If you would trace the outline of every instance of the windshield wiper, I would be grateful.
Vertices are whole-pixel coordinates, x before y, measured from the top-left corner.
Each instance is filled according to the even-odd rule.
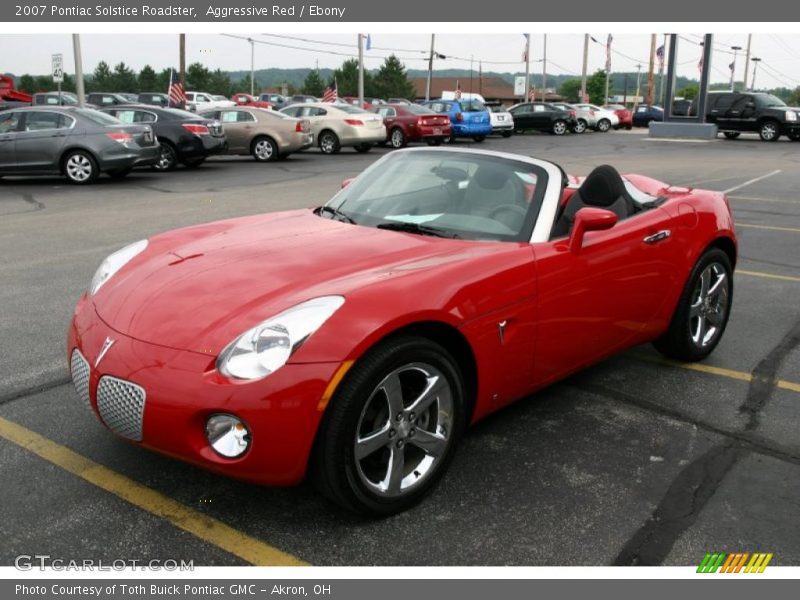
[[[357,224],[355,220],[348,215],[336,208],[324,205],[317,208],[315,212],[319,215],[324,214],[330,214],[334,219],[352,224]]]
[[[439,228],[433,227],[411,222],[386,222],[378,224],[376,228],[395,231],[400,231],[425,235],[455,239],[461,237],[458,235]]]

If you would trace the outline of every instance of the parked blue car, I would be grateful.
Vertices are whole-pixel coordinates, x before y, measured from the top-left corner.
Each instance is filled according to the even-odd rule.
[[[650,122],[656,121],[660,122],[664,120],[664,109],[658,106],[639,105],[633,115],[633,126],[638,127],[648,127]]]
[[[477,142],[482,142],[492,131],[490,116],[488,109],[480,102],[476,100],[433,100],[422,104],[437,113],[448,115],[452,126],[451,142],[457,138],[470,137]]]

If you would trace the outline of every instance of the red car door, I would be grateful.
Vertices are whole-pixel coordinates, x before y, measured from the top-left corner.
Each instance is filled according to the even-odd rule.
[[[534,245],[538,287],[537,347],[535,352],[534,381],[537,386],[611,354],[620,349],[652,338],[654,334],[666,327],[664,304],[683,283],[679,272],[680,250],[670,215],[659,207],[625,219],[606,231],[587,232],[579,252],[570,252],[567,237]]]

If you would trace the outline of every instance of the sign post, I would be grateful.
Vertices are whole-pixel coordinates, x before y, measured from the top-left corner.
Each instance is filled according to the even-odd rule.
[[[53,82],[58,83],[58,93],[59,105],[63,104],[61,92],[61,86],[64,79],[63,66],[63,54],[54,54],[52,57],[52,72]]]

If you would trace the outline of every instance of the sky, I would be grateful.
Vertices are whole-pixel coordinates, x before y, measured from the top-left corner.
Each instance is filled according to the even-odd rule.
[[[237,33],[231,35],[198,33],[187,35],[187,63],[202,62],[210,69],[247,70],[250,66],[250,45],[245,38],[255,39],[255,68],[338,67],[348,56],[357,54],[357,34],[256,34]],[[448,34],[436,34],[435,49],[448,58],[435,61],[435,68],[470,68],[470,58],[476,72],[481,61],[483,71],[524,72],[522,57],[525,41],[522,34]],[[101,59],[112,65],[123,61],[137,71],[147,63],[158,70],[178,63],[178,36],[165,34],[82,34],[81,39],[84,69],[90,72]],[[43,74],[50,73],[51,54],[63,53],[66,72],[74,72],[71,34],[0,34],[0,72]],[[797,87],[800,83],[800,34],[752,34],[751,55],[762,59],[757,74],[757,87]],[[365,53],[367,68],[377,68],[393,49],[408,68],[426,69],[431,40],[430,34],[399,34],[379,33],[371,36],[373,48]],[[548,74],[581,74],[584,34],[559,34],[547,35]],[[611,71],[635,71],[640,63],[644,74],[647,70],[650,50],[650,35],[613,33]],[[712,83],[729,81],[733,46],[747,47],[747,35],[727,33],[715,36],[712,64]],[[701,35],[684,33],[679,43],[678,74],[696,78],[702,49],[698,44]],[[589,42],[589,73],[604,67],[607,32],[590,32],[596,42]],[[531,74],[541,75],[544,34],[531,34]],[[736,80],[743,79],[744,56],[740,50],[736,66]],[[663,34],[658,34],[657,46],[662,44]],[[752,78],[752,62],[748,77]]]

